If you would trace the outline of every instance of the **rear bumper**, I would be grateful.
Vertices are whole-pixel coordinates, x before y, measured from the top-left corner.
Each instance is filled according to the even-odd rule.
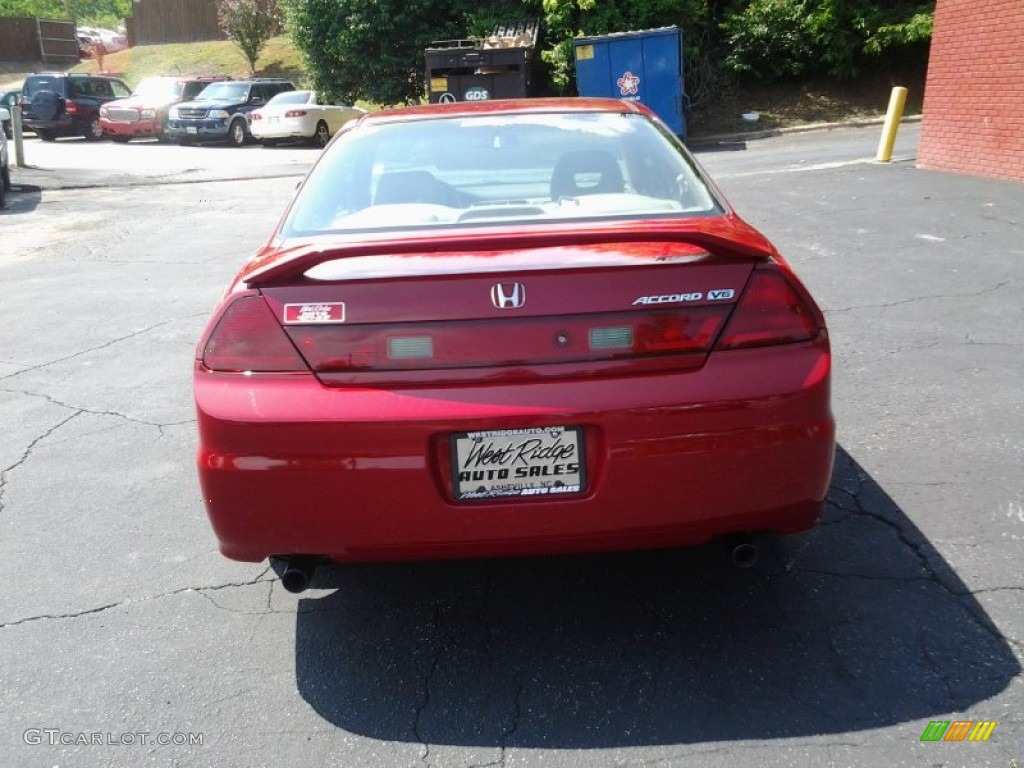
[[[315,132],[315,126],[306,126],[299,120],[282,118],[278,122],[268,124],[268,120],[254,121],[250,126],[250,130],[253,137],[258,140],[265,139],[311,138]]]
[[[827,341],[823,337],[812,343],[715,353],[701,371],[668,375],[517,385],[395,391],[327,388],[310,375],[268,377],[215,374],[197,366],[195,384],[200,439],[198,466],[203,499],[223,554],[237,560],[258,561],[272,554],[319,554],[343,561],[469,557],[659,547],[702,542],[717,534],[751,530],[798,531],[814,525],[830,481],[834,444]],[[588,480],[585,494],[571,499],[549,497],[467,503],[453,501],[448,455],[453,431],[577,424],[583,428]]]
[[[55,135],[80,135],[86,126],[85,122],[64,115],[52,120],[43,120],[32,118],[26,118],[24,121],[24,129],[32,132],[45,131],[51,132]]]

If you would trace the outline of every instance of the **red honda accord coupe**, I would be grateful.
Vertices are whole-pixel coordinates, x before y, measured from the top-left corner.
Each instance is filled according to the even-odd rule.
[[[339,133],[306,179],[266,245],[244,266],[215,311],[197,348],[193,378],[199,430],[198,472],[209,516],[223,555],[246,562],[278,557],[286,563],[284,586],[299,592],[318,562],[477,557],[661,547],[701,543],[720,534],[800,531],[815,524],[831,477],[835,428],[830,406],[830,348],[822,314],[780,253],[732,210],[677,138],[645,106],[611,99],[541,99],[408,108],[368,115]]]

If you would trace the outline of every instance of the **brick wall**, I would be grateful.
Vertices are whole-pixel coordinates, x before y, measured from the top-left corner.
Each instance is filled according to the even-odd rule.
[[[1024,0],[938,0],[924,100],[922,129],[918,153],[918,165],[925,168],[954,171],[996,178],[1024,181]]]

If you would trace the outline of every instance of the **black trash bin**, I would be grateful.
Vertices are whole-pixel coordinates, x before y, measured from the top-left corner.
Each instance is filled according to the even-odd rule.
[[[425,52],[427,89],[430,103],[441,103],[461,101],[482,101],[496,99],[523,98],[532,95],[534,53],[538,23],[532,21],[498,26],[492,35],[486,38],[443,41],[434,42]]]

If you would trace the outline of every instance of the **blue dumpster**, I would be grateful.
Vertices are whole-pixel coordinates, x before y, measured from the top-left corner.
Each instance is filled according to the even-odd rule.
[[[655,29],[577,38],[574,43],[578,92],[580,96],[607,97],[641,102],[654,111],[678,136],[685,140],[683,59],[682,54],[682,31],[675,26]]]

